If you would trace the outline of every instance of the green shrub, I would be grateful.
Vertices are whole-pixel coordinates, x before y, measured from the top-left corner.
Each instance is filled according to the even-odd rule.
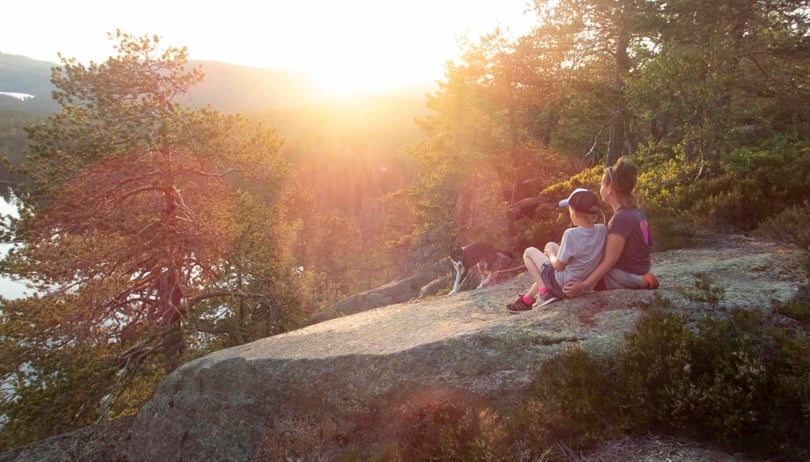
[[[765,140],[757,147],[740,148],[726,155],[718,165],[718,174],[709,181],[696,184],[695,191],[705,199],[696,202],[695,211],[699,216],[713,220],[712,225],[719,229],[729,226],[746,231],[752,231],[768,218],[776,216],[786,209],[803,205],[810,193],[810,183],[806,182],[810,174],[810,147],[804,142],[797,142],[778,137]]]
[[[779,213],[763,221],[755,231],[755,235],[758,237],[786,243],[794,244],[803,249],[810,250],[810,205],[804,204],[790,207],[783,210]]]
[[[768,399],[767,392],[768,379],[765,359],[758,350],[755,313],[735,310],[728,319],[704,319],[699,322],[699,335],[695,336],[691,348],[691,359],[689,381],[683,401],[686,405],[687,425],[704,429],[724,443],[733,445],[743,443],[750,431],[754,431],[762,417],[761,400]]]
[[[513,248],[525,249],[530,246],[542,247],[549,241],[559,242],[562,234],[571,224],[569,215],[566,209],[557,207],[557,202],[566,197],[575,189],[581,187],[587,188],[598,195],[603,167],[594,167],[582,171],[564,181],[553,184],[542,190],[539,195],[547,199],[552,205],[544,205],[539,207],[532,213],[512,220],[511,228],[517,232],[513,243]],[[603,212],[608,213],[610,208],[603,204]]]
[[[810,302],[806,300],[795,300],[782,303],[778,303],[776,306],[777,312],[784,315],[792,318],[806,325],[810,325]]]
[[[658,307],[653,307],[638,320],[635,331],[625,336],[625,342],[618,356],[621,386],[624,390],[625,405],[628,412],[628,426],[640,430],[655,427],[668,431],[679,428],[686,417],[688,404],[682,401],[689,386],[689,370],[692,359],[690,349],[694,341],[694,333],[689,329],[685,315],[667,311]]]
[[[655,146],[646,146],[637,153],[639,173],[636,189],[636,196],[649,221],[656,251],[692,246],[695,238],[695,220],[690,211],[694,200],[689,194],[695,179],[701,172],[695,163],[686,161],[683,153],[675,151],[663,153],[657,152]]]
[[[697,235],[693,224],[686,220],[681,212],[668,207],[652,206],[644,206],[644,212],[648,218],[649,226],[654,240],[653,243],[655,251],[663,251],[667,250],[692,247],[695,244]]]
[[[418,460],[443,461],[487,461],[510,460],[501,447],[506,436],[503,430],[499,416],[487,407],[469,400],[461,394],[453,393],[432,393],[413,397],[399,407],[397,419],[396,444],[398,449],[396,459],[405,461]]]
[[[656,248],[660,250],[688,246],[698,230],[722,231],[753,231],[769,220],[776,220],[773,226],[767,224],[763,232],[770,232],[780,236],[787,233],[792,241],[806,241],[808,227],[800,224],[808,222],[807,213],[801,214],[806,208],[810,190],[810,148],[805,142],[776,137],[763,141],[758,147],[742,147],[727,153],[713,161],[691,160],[676,148],[665,152],[658,146],[644,146],[636,155],[640,169],[637,192],[656,238]]]
[[[685,316],[659,310],[652,310],[640,319],[636,330],[627,336],[626,343],[619,355],[623,382],[617,386],[625,387],[632,426],[637,430],[656,428],[677,432],[690,432],[736,449],[785,455],[791,451],[808,449],[807,439],[810,423],[807,410],[810,405],[810,344],[805,333],[774,326],[766,315],[759,312],[734,309],[724,317],[709,317],[698,320],[691,328]]]
[[[542,454],[559,441],[574,449],[585,449],[620,433],[622,429],[616,426],[615,416],[619,407],[619,391],[615,386],[615,379],[611,376],[612,358],[593,357],[578,345],[567,349],[563,354],[546,362],[536,376],[523,416],[519,420],[524,423],[524,436],[535,454]]]

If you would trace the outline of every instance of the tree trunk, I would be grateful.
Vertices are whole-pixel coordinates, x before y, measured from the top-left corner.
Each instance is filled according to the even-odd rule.
[[[607,165],[612,165],[620,157],[625,153],[626,143],[629,126],[627,110],[624,97],[625,85],[625,77],[629,71],[631,66],[631,61],[628,54],[628,50],[630,38],[630,33],[625,25],[617,34],[616,43],[616,47],[614,51],[615,61],[614,86],[617,95],[611,122],[610,142],[606,160]]]

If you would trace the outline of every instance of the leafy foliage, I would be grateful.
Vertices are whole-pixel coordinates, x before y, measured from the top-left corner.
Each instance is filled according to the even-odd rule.
[[[86,67],[68,58],[52,73],[56,99],[63,109],[30,128],[29,155],[20,170],[31,180],[20,194],[20,219],[11,219],[9,236],[17,245],[2,262],[3,272],[29,280],[39,295],[8,303],[2,314],[3,336],[0,342],[4,351],[17,351],[14,342],[21,342],[23,354],[9,356],[3,379],[9,390],[2,411],[7,420],[2,431],[7,444],[17,444],[106,417],[131,413],[147,398],[156,382],[182,362],[217,347],[235,345],[296,326],[300,320],[288,269],[279,264],[271,234],[275,189],[287,171],[275,133],[238,116],[226,116],[210,110],[183,107],[181,97],[203,77],[199,69],[186,70],[186,51],[170,47],[160,53],[157,38],[138,38],[116,32],[118,57]],[[267,218],[260,228],[253,219],[257,216]]]
[[[633,379],[632,391],[628,398],[634,405],[632,423],[650,422],[677,431],[689,431],[707,436],[722,443],[757,451],[771,452],[802,450],[801,435],[808,432],[808,422],[800,409],[806,406],[806,388],[810,364],[805,356],[810,344],[803,332],[777,327],[762,314],[743,310],[734,310],[725,318],[705,318],[698,321],[693,331],[682,316],[655,311],[643,319],[640,330],[628,337],[628,342],[620,356],[625,376]],[[669,326],[670,335],[661,336],[661,327]],[[753,442],[747,437],[754,432],[762,437]],[[656,362],[643,361],[642,358],[650,358]]]
[[[454,216],[426,213],[419,217],[428,243],[448,232],[465,230],[466,217],[461,213],[466,202],[463,179],[470,166],[489,161],[505,194],[490,214],[510,223],[505,233],[516,246],[542,244],[540,234],[525,228],[554,226],[547,210],[524,202],[575,173],[623,154],[633,155],[641,169],[637,192],[651,224],[659,250],[690,245],[697,229],[750,231],[775,214],[806,199],[807,155],[808,96],[804,83],[810,63],[806,57],[807,1],[765,2],[724,1],[710,5],[699,1],[628,2],[566,1],[549,5],[535,4],[539,22],[531,34],[508,41],[498,31],[467,47],[462,63],[450,65],[440,91],[428,103],[437,116],[422,120],[429,140],[415,153],[423,160],[421,176],[443,176],[447,181],[417,182],[416,189],[432,210],[456,203],[455,226],[443,230]],[[567,158],[573,168],[560,178],[549,166],[564,167]],[[480,238],[487,230],[469,229],[470,234]],[[533,190],[521,189],[521,185],[534,185]],[[555,149],[552,154],[536,146]]]
[[[397,418],[397,433],[396,437],[398,450],[396,460],[476,461],[510,460],[501,450],[506,435],[500,417],[491,410],[465,397],[463,393],[442,392],[418,394],[405,402],[400,408]]]
[[[755,231],[756,235],[762,238],[796,245],[801,248],[806,250],[810,250],[810,229],[808,221],[808,217],[810,217],[810,205],[794,205],[783,210],[777,214],[761,222]]]
[[[608,414],[604,409],[619,409],[621,402],[621,392],[615,387],[614,364],[612,358],[593,357],[578,346],[566,349],[558,359],[546,362],[537,374],[523,414],[517,420],[525,426],[520,432],[539,456],[557,441],[563,441],[574,450],[590,447],[599,442],[621,433],[623,429],[615,415]]]
[[[14,169],[14,165],[18,165],[22,159],[22,152],[28,143],[24,128],[35,121],[36,117],[25,112],[2,109],[0,112],[0,157],[3,161],[3,165],[0,169],[0,184],[4,184],[7,188],[23,181],[24,177],[21,175],[12,173]]]

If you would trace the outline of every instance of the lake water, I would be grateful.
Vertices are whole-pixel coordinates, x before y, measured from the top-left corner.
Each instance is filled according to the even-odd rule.
[[[12,280],[4,276],[0,276],[0,296],[9,299],[19,298],[31,292],[29,291],[25,285],[17,281]],[[9,216],[17,216],[17,210],[15,206],[9,203],[4,199],[0,197],[0,217],[4,220]],[[0,244],[0,255],[4,255],[11,246],[7,244]]]

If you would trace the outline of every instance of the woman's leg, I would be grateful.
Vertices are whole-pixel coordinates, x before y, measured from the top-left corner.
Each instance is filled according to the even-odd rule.
[[[639,289],[643,287],[643,276],[630,273],[621,270],[617,268],[613,268],[604,276],[605,288],[608,289],[619,289],[624,288],[635,289]]]

